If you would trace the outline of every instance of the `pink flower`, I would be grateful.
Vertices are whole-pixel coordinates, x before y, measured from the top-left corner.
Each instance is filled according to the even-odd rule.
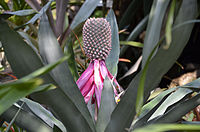
[[[96,100],[97,104],[98,108],[99,108],[101,100],[101,94],[103,87],[103,83],[106,76],[111,80],[115,79],[114,80],[114,81],[119,89],[120,88],[119,84],[118,84],[116,79],[113,76],[108,70],[105,64],[105,61],[103,60],[95,60],[91,62],[90,63],[88,67],[77,81],[77,84],[81,92],[84,97],[86,103],[88,103],[91,97],[93,98],[93,104]],[[114,88],[115,95],[117,96],[118,94],[117,90]],[[94,94],[95,96],[95,97],[93,96]]]
[[[111,49],[111,30],[109,22],[107,22],[107,20],[103,18],[89,18],[84,25],[83,30],[83,36],[84,50],[86,54],[91,60],[91,61],[88,67],[76,82],[81,92],[84,97],[86,103],[88,103],[92,97],[92,103],[96,102],[98,107],[99,108],[101,100],[101,95],[103,87],[103,83],[106,76],[112,81],[113,81],[120,90],[120,87],[117,81],[113,76],[108,70],[105,63],[105,60],[109,53]],[[113,86],[115,95],[116,95],[117,97],[118,93],[116,89],[113,84]]]

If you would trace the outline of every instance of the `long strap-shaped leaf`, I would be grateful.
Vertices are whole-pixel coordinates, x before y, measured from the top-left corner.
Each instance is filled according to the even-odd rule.
[[[168,0],[154,0],[149,17],[149,19],[147,29],[144,42],[143,52],[142,55],[143,56],[142,65],[143,69],[145,64],[147,60],[147,59],[154,47],[158,42],[160,37],[161,28],[163,20],[163,18],[165,14],[167,7],[170,1]]]
[[[193,24],[189,24],[184,26],[183,26],[178,29],[175,30],[172,36],[172,42],[170,48],[167,50],[160,48],[157,53],[152,60],[149,65],[149,69],[146,75],[145,88],[145,98],[146,98],[150,91],[155,88],[155,87],[159,82],[161,78],[169,69],[174,63],[187,43],[188,40],[190,36],[192,30]],[[113,113],[112,112],[111,120],[106,129],[107,132],[118,131],[124,131],[126,130],[124,129],[129,127],[136,113],[135,108],[135,104],[137,89],[141,73],[141,71],[131,82],[125,94],[120,102],[117,106]],[[179,24],[184,22],[185,21],[190,20],[195,18],[197,14],[197,9],[196,0],[184,0],[182,4],[181,8],[175,22],[175,24]]]
[[[112,9],[111,9],[108,14],[106,18],[110,24],[112,33],[112,41],[111,46],[112,44],[112,48],[110,52],[110,53],[106,59],[106,65],[108,69],[112,74],[112,75],[116,75],[117,73],[117,66],[119,58],[120,48],[119,40],[118,29],[117,22],[115,16],[115,15]]]
[[[2,19],[0,19],[0,40],[4,49],[6,56],[13,71],[17,76],[19,78],[23,77],[44,66],[42,62],[40,57],[29,45],[24,42],[20,35],[15,32],[9,28],[8,24]],[[45,75],[44,78],[46,83],[53,83],[53,80],[49,75]]]
[[[198,92],[198,94],[190,99],[187,100],[177,105],[171,109],[162,116],[156,119],[149,122],[149,124],[154,123],[169,123],[178,121],[181,117],[188,113],[191,109],[193,109],[199,105],[200,103],[200,95]]]
[[[28,131],[32,131],[33,132],[35,131],[40,132],[53,132],[53,129],[46,124],[40,119],[35,116],[36,115],[30,114],[30,113],[23,110],[20,110],[20,111],[17,116],[15,120],[15,124],[24,129]],[[12,119],[15,115],[19,108],[17,108],[17,107],[13,105],[12,107],[11,107],[5,112],[1,115],[1,118],[3,118],[8,122],[12,120]]]
[[[65,62],[60,65],[54,69],[52,70],[51,74],[54,79],[57,83],[60,89],[59,91],[63,91],[63,92],[60,96],[60,97],[64,96],[72,101],[71,104],[74,104],[80,113],[85,119],[89,125],[87,126],[85,122],[79,122],[79,123],[84,124],[86,125],[81,125],[81,127],[77,127],[78,125],[79,124],[75,124],[79,121],[74,121],[73,117],[70,121],[75,123],[74,125],[67,125],[66,127],[70,128],[73,131],[78,131],[83,130],[88,131],[92,129],[95,130],[94,128],[94,124],[91,117],[83,98],[74,80],[68,67],[68,66],[67,62]],[[47,16],[44,14],[41,19],[39,30],[39,37],[38,35],[39,41],[39,47],[41,55],[45,63],[52,63],[63,57],[64,55],[53,33],[49,24]],[[68,115],[63,115],[66,116],[71,114],[73,113],[68,113]],[[76,116],[75,112],[73,116]],[[60,118],[64,118],[65,117],[60,117]]]
[[[97,132],[104,132],[105,129],[110,120],[111,113],[112,113],[116,105],[116,103],[114,97],[115,96],[114,93],[113,86],[111,80],[106,77],[104,81],[104,86],[102,91],[100,108],[99,109],[97,121],[96,126]]]
[[[73,20],[73,21],[70,27],[72,30],[75,29],[76,26],[87,19],[92,13],[95,9],[100,1],[101,0],[86,0],[82,6],[81,7],[79,11]]]

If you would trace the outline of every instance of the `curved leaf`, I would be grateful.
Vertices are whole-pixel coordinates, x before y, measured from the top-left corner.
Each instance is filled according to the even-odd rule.
[[[20,127],[28,131],[47,132],[53,132],[53,129],[46,124],[41,120],[32,114],[31,114],[27,112],[22,109],[17,116],[15,120],[15,124],[16,124]],[[15,107],[17,106],[13,106],[11,107],[5,112],[0,116],[5,119],[8,123],[9,122],[12,120],[19,108]]]
[[[44,13],[45,15],[46,10],[47,11],[51,4],[54,0],[50,0],[39,12],[38,14],[34,15],[34,17],[30,18],[32,19],[28,21],[25,25],[30,24],[28,23],[34,24],[36,20],[40,18]]]
[[[98,115],[96,126],[97,132],[104,132],[105,129],[110,120],[110,118],[111,114],[114,109],[116,105],[115,98],[114,99],[115,94],[114,96],[113,86],[111,82],[111,80],[110,80],[106,77],[104,81],[104,83],[101,98],[101,102],[99,110]]]
[[[155,125],[150,125],[143,128],[140,128],[133,131],[131,132],[145,132],[150,130],[154,132],[160,132],[173,131],[175,130],[182,131],[180,130],[185,131],[198,131],[200,130],[200,126],[198,125],[194,125],[178,124],[157,124]]]
[[[54,124],[60,128],[61,131],[62,129],[62,132],[67,132],[67,131],[63,124],[57,119],[48,111],[42,106],[38,103],[33,101],[26,98],[24,98],[20,100],[22,100],[22,101],[26,103],[26,104],[31,110],[35,115],[39,117],[48,124]]]
[[[130,46],[142,48],[143,46],[143,44],[139,42],[131,41],[120,41],[120,44],[123,45],[129,45]]]
[[[75,18],[74,18],[72,23],[70,27],[72,30],[82,22],[86,20],[92,13],[95,9],[100,1],[101,0],[86,0],[82,6],[81,7],[79,11],[76,15]]]
[[[23,77],[44,66],[42,62],[40,57],[29,45],[24,42],[20,35],[16,32],[10,29],[8,25],[5,21],[1,19],[0,22],[0,40],[3,46],[6,56],[13,71],[16,75],[19,78]],[[43,79],[47,82],[45,83],[52,82],[53,82],[52,78],[47,74],[43,76]]]
[[[35,89],[39,87],[38,86],[42,83],[42,80],[40,79],[32,79],[27,81],[18,80],[18,81],[6,84],[1,84],[0,87],[0,114],[1,114],[7,109],[14,103],[21,98],[26,96],[33,92],[34,92]]]
[[[174,104],[179,101],[187,95],[192,92],[192,90],[184,88],[179,88],[179,89],[167,97],[167,98],[160,106],[155,112],[149,119],[150,120],[154,118],[163,114],[164,114],[164,113],[168,107]]]
[[[175,122],[181,119],[182,115],[183,116],[196,107],[200,104],[200,95],[198,92],[198,94],[190,99],[187,100],[183,102],[178,104],[172,108],[163,115],[156,119],[152,120],[149,122],[150,124],[153,123],[168,123]]]
[[[25,9],[27,10],[23,10],[15,11],[14,12],[8,11],[4,12],[4,14],[8,14],[20,16],[25,16],[30,15],[36,13],[36,11],[32,9]]]
[[[66,60],[66,57],[62,58],[58,61],[56,63],[50,64],[37,70],[30,74],[14,82],[2,84],[0,84],[0,114],[6,110],[8,108],[15,102],[21,98],[26,96],[32,93],[33,92],[44,90],[52,87],[52,85],[48,85],[40,86],[39,85],[43,82],[42,79],[37,79],[36,77],[40,76],[48,72],[54,68],[59,64]]]
[[[91,130],[93,129],[88,125],[88,122],[80,111],[70,98],[59,88],[56,88],[56,89],[45,91],[47,92],[40,92],[32,94],[31,98],[32,97],[37,101],[48,106],[49,106],[55,115],[65,126],[67,130],[68,131],[77,132],[81,131],[90,132],[95,132],[95,129]]]
[[[111,42],[112,48],[107,58],[106,59],[106,66],[111,73],[113,74],[111,75],[116,75],[117,73],[117,66],[119,59],[120,47],[119,40],[118,29],[117,22],[115,16],[115,15],[112,9],[111,9],[108,14],[106,18],[109,23],[110,23],[112,36],[112,44]]]
[[[158,42],[160,38],[160,36],[161,28],[164,16],[168,5],[170,1],[171,0],[154,0],[149,17],[149,19],[146,33],[144,43],[143,53],[142,54],[143,58],[142,62],[142,66],[143,68],[145,64],[147,60],[147,59],[154,47]]]
[[[77,124],[79,122],[74,122],[74,123],[77,125],[71,125],[65,124],[68,130],[68,126],[73,131],[80,129],[84,129],[88,130],[89,128],[94,130],[94,124],[91,117],[80,91],[79,90],[74,80],[68,67],[68,65],[66,61],[54,69],[52,70],[51,74],[55,81],[57,82],[59,90],[60,94],[63,94],[63,98],[65,97],[67,101],[65,102],[71,103],[72,106],[68,108],[71,112],[73,109],[77,109],[81,118],[85,118],[85,120],[79,120],[81,121],[87,121],[87,123],[83,123],[83,122],[81,124],[86,124],[81,127],[83,128],[77,127],[80,124]],[[58,42],[57,41],[55,36],[50,27],[47,16],[44,14],[41,19],[39,29],[39,37],[38,35],[39,41],[39,45],[40,53],[45,63],[49,63],[56,62],[56,61],[64,56],[64,54]],[[65,111],[65,116],[59,114],[60,118],[70,119],[69,121],[65,123],[73,122],[73,121],[73,119],[69,117],[72,116],[76,116],[77,114],[76,112],[66,113]],[[58,109],[57,108],[53,106],[54,109]],[[53,96],[55,95],[50,95]],[[55,111],[58,112],[60,111]]]

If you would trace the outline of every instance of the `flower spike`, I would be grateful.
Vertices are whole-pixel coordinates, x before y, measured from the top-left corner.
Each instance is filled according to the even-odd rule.
[[[115,85],[115,86],[113,85],[115,95],[118,97],[118,89],[117,91],[115,87],[116,86],[120,91],[120,87],[117,81],[113,76],[108,70],[106,66],[105,61],[106,57],[108,56],[111,49],[111,28],[109,23],[106,19],[102,18],[89,18],[85,23],[83,27],[83,37],[84,49],[85,53],[91,60],[91,61],[88,67],[83,73],[77,81],[77,84],[81,92],[84,97],[86,103],[88,103],[92,97],[92,103],[96,102],[98,108],[100,107],[101,99],[101,95],[103,87],[103,83],[106,76],[115,83]]]
[[[96,60],[94,59],[101,60],[105,60],[105,59],[108,55],[111,49],[111,28],[109,22],[107,22],[107,20],[103,18],[89,18],[85,23],[83,29],[83,38],[84,48],[86,55],[92,60]]]

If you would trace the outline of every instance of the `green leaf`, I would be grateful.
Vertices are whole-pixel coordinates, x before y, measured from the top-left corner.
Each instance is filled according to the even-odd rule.
[[[170,10],[169,11],[167,20],[165,33],[166,39],[166,45],[163,47],[167,49],[167,47],[168,49],[172,40],[172,27],[173,25],[174,13],[176,5],[176,2],[177,1],[173,0],[171,4]]]
[[[153,101],[150,107],[152,107],[148,109],[145,114],[141,114],[138,118],[133,121],[131,125],[130,130],[134,130],[133,129],[141,127],[146,125],[148,122],[147,122],[148,120],[152,115],[159,107],[168,96],[170,93],[169,93],[161,99],[158,99],[158,102]],[[155,104],[152,104],[153,103],[155,102]]]
[[[136,108],[137,116],[139,116],[141,111],[144,100],[144,88],[145,84],[146,76],[150,61],[153,55],[160,44],[159,42],[153,49],[149,56],[148,57],[143,69],[142,69],[140,78],[138,88],[136,102]]]
[[[174,130],[183,131],[190,131],[188,130],[193,131],[191,130],[195,131],[199,131],[200,129],[200,125],[194,125],[178,124],[157,124],[155,125],[151,125],[141,128],[131,131],[134,132],[148,132],[146,131],[159,132],[174,131]]]
[[[31,47],[35,52],[36,53],[38,53],[38,49],[37,51],[38,47],[38,44],[36,40],[26,33],[21,31],[18,31],[19,34],[26,40],[27,44],[29,44]]]
[[[23,80],[28,80],[39,76],[43,75],[47,73],[53,69],[55,69],[56,66],[62,63],[67,60],[67,58],[69,57],[65,56],[61,58],[57,61],[47,65],[37,70],[32,73],[21,79],[21,80],[25,81]]]
[[[170,1],[171,0],[164,0],[166,1],[160,0],[155,0],[153,3],[149,17],[149,19],[146,33],[144,43],[143,53],[142,54],[143,58],[142,62],[142,66],[143,68],[146,62],[148,57],[155,46],[158,42],[160,38],[160,33],[163,20],[167,7]]]
[[[176,90],[176,88],[171,88],[161,93],[148,103],[143,106],[140,117],[145,115],[146,114],[152,109],[154,108],[152,107],[154,107],[166,96],[172,92]]]
[[[4,132],[8,132],[11,128],[13,124],[16,119],[16,118],[19,114],[19,113],[21,110],[24,103],[22,103],[18,110],[12,119],[9,124],[6,128],[6,131]]]
[[[110,120],[111,113],[112,113],[116,105],[115,99],[114,96],[115,98],[113,87],[111,80],[106,77],[104,81],[102,93],[101,98],[101,102],[99,110],[98,115],[96,126],[97,132],[104,132],[105,129]]]
[[[24,42],[20,35],[15,32],[9,28],[7,23],[3,20],[1,18],[0,23],[0,40],[2,43],[6,56],[13,71],[17,76],[19,78],[23,77],[44,66],[40,58],[36,52],[27,44]],[[43,76],[43,78],[47,83],[52,82],[53,82],[51,77],[47,74]]]
[[[30,0],[25,0],[28,5],[35,10],[38,11],[42,8],[41,7],[38,1]]]
[[[120,41],[120,44],[123,45],[129,45],[130,46],[142,48],[144,45],[142,43],[133,41]]]
[[[187,43],[189,39],[193,26],[193,24],[189,24],[178,28],[172,33],[172,41],[171,45],[168,50],[165,50],[161,47],[150,63],[149,66],[146,76],[145,85],[144,87],[145,93],[144,99],[146,100],[150,92],[151,91],[156,87],[162,77],[169,69],[174,63]],[[130,127],[130,125],[136,113],[135,109],[135,105],[136,95],[140,77],[141,75],[141,71],[131,82],[128,87],[126,92],[119,103],[116,107],[112,114],[111,119],[106,129],[107,132],[118,131],[125,131],[125,127],[126,128]],[[184,0],[180,9],[177,17],[175,23],[176,25],[188,20],[195,19],[195,18],[197,14],[197,6],[196,1],[190,0]],[[191,6],[186,6],[189,4]]]
[[[66,41],[65,52],[64,54],[70,58],[67,60],[69,68],[72,74],[72,76],[73,76],[75,81],[78,80],[79,77],[77,68],[76,64],[75,57],[73,49],[73,45],[74,43],[73,42],[72,35],[71,33]]]
[[[65,132],[67,131],[65,127],[62,123],[63,122],[61,122],[52,115],[51,113],[38,103],[33,101],[26,98],[24,98],[20,100],[26,103],[26,104],[31,110],[35,115],[42,119],[45,123],[50,124],[56,124],[54,125],[58,126],[59,129],[63,131],[61,132]]]
[[[42,80],[40,79],[31,79],[27,81],[23,81],[19,80],[15,82],[6,84],[1,84],[0,87],[0,114],[1,114],[7,109],[11,106],[12,106],[12,104],[21,98],[26,96],[33,92],[34,92],[34,91],[42,82]]]
[[[0,114],[1,114],[15,102],[21,98],[26,96],[34,92],[42,90],[53,87],[48,85],[38,87],[43,82],[42,79],[37,79],[36,77],[40,76],[48,72],[54,68],[59,64],[63,62],[63,61],[67,59],[65,56],[64,58],[62,58],[58,61],[56,63],[50,64],[37,70],[30,74],[20,79],[15,82],[3,84],[0,84]]]
[[[86,0],[83,5],[82,5],[80,9],[73,20],[73,21],[70,27],[72,30],[82,22],[86,20],[92,13],[95,9],[100,1],[101,0]]]
[[[163,115],[167,108],[172,105],[176,103],[186,96],[187,95],[192,92],[192,90],[184,88],[178,88],[178,90],[173,93],[167,97],[167,98],[160,106],[155,112],[149,119],[150,120],[158,116]]]
[[[86,120],[79,120],[82,121],[87,121],[87,123],[83,122],[80,124],[85,124],[81,126],[83,127],[76,127],[78,126],[78,122],[74,122],[70,117],[73,116],[71,115],[76,116],[77,112],[70,113],[70,114],[65,112],[65,116],[59,114],[60,118],[65,118],[65,121],[68,117],[70,120],[64,123],[69,123],[69,121],[73,122],[77,125],[73,125],[65,124],[66,128],[70,127],[72,131],[84,129],[86,130],[93,129],[94,131],[94,124],[91,117],[84,100],[83,97],[76,84],[68,67],[68,65],[66,61],[54,69],[52,70],[51,74],[55,81],[57,82],[59,91],[60,94],[63,94],[59,99],[60,102],[63,97],[66,102],[71,103],[71,107],[67,108],[71,111],[77,111],[73,109],[78,109],[78,110],[80,117],[78,118],[83,118]],[[56,61],[62,57],[64,56],[64,54],[58,42],[57,41],[55,36],[50,27],[47,16],[44,14],[41,19],[39,29],[39,37],[38,35],[39,41],[39,45],[40,53],[45,63],[51,63]],[[52,96],[48,98],[51,98],[55,96],[56,95],[50,95]],[[54,102],[58,103],[56,99]],[[54,106],[50,105],[54,108],[57,109]],[[68,106],[68,105],[64,103],[64,104]],[[55,111],[58,112],[60,111]]]
[[[87,119],[84,117],[82,113],[85,112],[85,113],[89,110],[85,111],[80,111],[70,98],[59,88],[57,88],[55,89],[46,91],[41,93],[42,92],[32,94],[31,98],[32,97],[37,101],[42,104],[44,104],[51,108],[52,112],[55,113],[56,117],[64,124],[68,132],[69,131],[76,132],[81,131],[92,132],[96,130],[94,128],[93,131],[91,127],[89,127]]]
[[[154,119],[148,122],[151,124],[152,123],[168,123],[175,122],[181,119],[182,115],[183,116],[193,109],[197,107],[200,103],[200,95],[198,92],[198,94],[190,99],[187,100],[176,105],[172,108],[169,110],[163,115],[158,118]]]
[[[106,59],[106,66],[111,73],[112,75],[116,75],[117,73],[117,66],[119,59],[120,47],[119,40],[118,29],[117,22],[115,16],[115,15],[112,9],[111,9],[108,14],[106,20],[107,18],[107,20],[110,24],[111,28],[112,38],[111,42],[112,40],[111,46],[112,44],[112,48],[107,58]]]
[[[17,116],[15,120],[15,124],[21,128],[23,128],[25,130],[29,131],[46,132],[51,132],[53,131],[51,127],[50,127],[41,120],[34,115],[29,113],[22,109]],[[12,106],[6,111],[1,115],[1,118],[5,119],[8,123],[9,122],[12,120],[19,108],[13,105],[14,106]]]
[[[36,11],[32,9],[26,9],[24,10],[15,11],[13,12],[9,11],[5,11],[4,14],[8,14],[20,16],[25,16],[30,15],[36,13]]]
[[[50,0],[38,13],[39,14],[34,15],[31,19],[32,20],[30,20],[25,24],[24,25],[30,24],[28,23],[34,24],[37,19],[38,19],[47,11],[51,4],[54,0]]]

